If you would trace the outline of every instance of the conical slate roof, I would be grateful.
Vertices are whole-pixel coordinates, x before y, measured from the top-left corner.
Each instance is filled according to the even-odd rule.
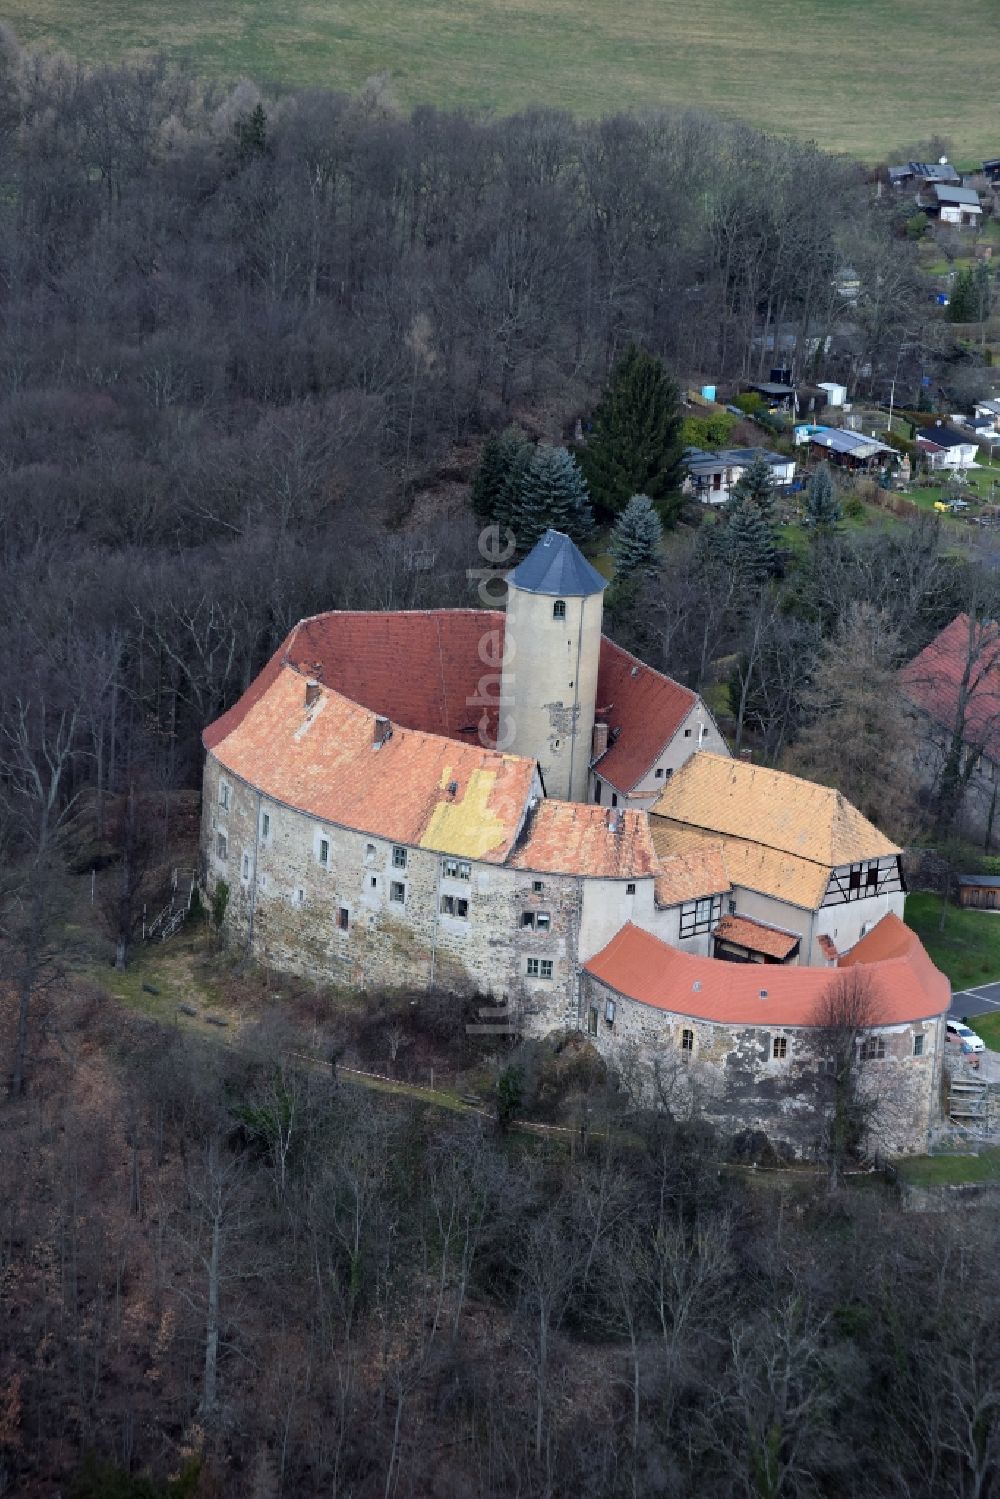
[[[587,562],[573,541],[566,534],[550,529],[542,536],[528,555],[507,577],[507,582],[524,591],[559,597],[584,597],[603,591],[608,582]]]

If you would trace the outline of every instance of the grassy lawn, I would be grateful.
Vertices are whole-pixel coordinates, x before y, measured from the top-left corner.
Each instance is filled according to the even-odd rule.
[[[979,1156],[951,1155],[925,1156],[900,1159],[895,1162],[901,1180],[909,1185],[920,1186],[951,1185],[971,1183],[1000,1181],[1000,1149],[984,1150]]]
[[[404,0],[236,0],[208,5],[191,0],[7,0],[3,15],[23,42],[61,46],[91,61],[108,62],[142,50],[190,58],[201,71],[230,80],[244,75],[279,84],[354,88],[373,74],[386,72],[400,101],[509,111],[540,102],[591,117],[623,109],[676,104],[708,108],[874,160],[936,133],[951,139],[956,156],[973,160],[996,151],[995,56],[983,39],[995,35],[995,0],[964,0],[961,26],[949,28],[947,46],[916,45],[913,39],[939,35],[942,11],[932,0],[845,0],[834,6],[815,0],[772,0],[767,4],[720,0],[696,7],[674,0],[637,0],[629,7],[601,0]]]
[[[961,909],[949,904],[945,910],[944,929],[940,929],[942,903],[939,895],[923,892],[909,894],[906,903],[906,922],[920,937],[934,962],[949,978],[955,990],[975,987],[1000,979],[1000,914]]]

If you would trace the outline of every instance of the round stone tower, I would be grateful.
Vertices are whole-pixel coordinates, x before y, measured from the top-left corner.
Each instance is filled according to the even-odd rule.
[[[549,529],[525,559],[506,577],[508,586],[498,748],[538,760],[548,797],[577,801],[586,799],[594,723],[605,579],[587,562],[569,536]]]

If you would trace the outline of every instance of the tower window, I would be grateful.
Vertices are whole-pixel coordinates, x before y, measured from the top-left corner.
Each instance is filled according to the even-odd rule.
[[[553,619],[558,620],[564,620],[566,617],[566,605],[564,600],[556,600],[553,605]]]

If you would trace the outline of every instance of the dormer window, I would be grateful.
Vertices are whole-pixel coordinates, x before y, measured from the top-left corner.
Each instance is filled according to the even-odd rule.
[[[555,600],[553,606],[553,620],[565,620],[566,616],[566,605],[564,600]]]

